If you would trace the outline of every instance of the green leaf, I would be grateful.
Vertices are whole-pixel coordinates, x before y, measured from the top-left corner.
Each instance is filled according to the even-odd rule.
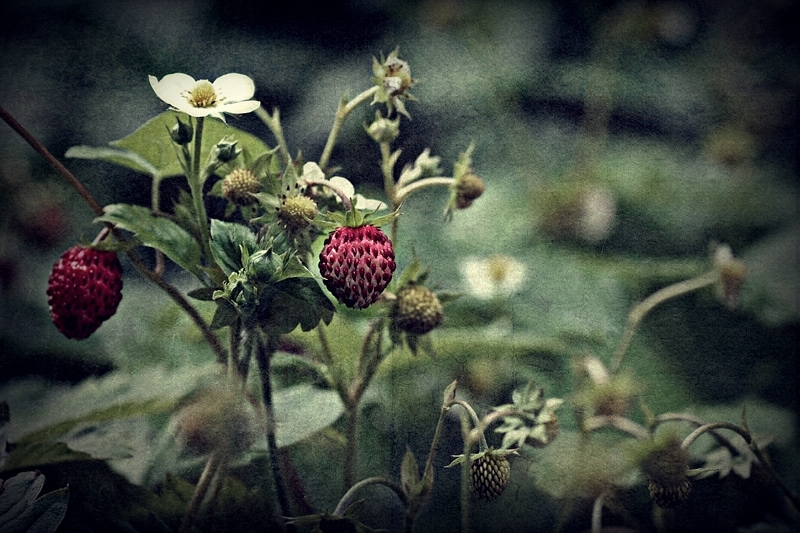
[[[23,472],[2,483],[3,490],[0,494],[0,529],[5,533],[49,533],[55,531],[61,522],[65,514],[69,497],[69,488],[67,487],[51,492],[35,500],[44,485],[45,477],[37,472]]]
[[[149,175],[155,178],[161,177],[159,169],[146,159],[133,151],[117,147],[95,147],[83,145],[80,145],[69,148],[64,157],[73,158],[95,160],[104,160],[122,166],[130,168],[138,172]]]
[[[232,303],[223,298],[219,298],[216,300],[217,304],[217,308],[214,314],[210,327],[212,329],[219,329],[226,326],[232,325],[238,317],[238,312]]]
[[[185,230],[168,218],[154,216],[148,208],[142,206],[126,204],[112,204],[104,207],[104,215],[96,219],[112,223],[125,230],[133,232],[143,245],[158,249],[178,265],[198,277],[202,279],[202,271],[200,267],[201,257],[201,251],[199,245],[193,237]]]
[[[110,148],[102,147],[76,146],[67,151],[67,157],[104,160],[116,164],[150,175],[155,179],[184,175],[184,170],[178,158],[176,150],[169,134],[170,128],[175,125],[179,116],[186,120],[185,114],[170,110],[153,118],[128,136],[110,143]],[[204,122],[204,131],[201,154],[201,162],[207,161],[215,145],[225,137],[238,142],[238,146],[256,158],[269,151],[269,147],[256,137],[218,120],[209,119]]]
[[[315,387],[310,384],[301,384],[276,391],[273,400],[277,423],[276,439],[278,447],[285,447],[300,441],[313,434],[327,427],[337,420],[345,410],[338,393],[332,390]]]
[[[309,331],[317,326],[321,320],[328,324],[332,320],[335,308],[323,292],[315,279],[295,277],[283,280],[266,288],[263,295],[257,313],[260,326],[270,332],[281,334],[290,332],[300,325],[302,331]]]
[[[215,260],[227,276],[243,268],[240,245],[244,245],[247,252],[252,253],[257,250],[256,236],[250,229],[241,224],[212,219],[210,228],[211,238],[210,248]]]
[[[38,441],[31,441],[27,439],[15,447],[8,461],[4,467],[6,471],[23,469],[38,468],[47,465],[56,464],[73,461],[83,461],[91,459],[91,455],[83,452],[72,451],[64,442]]]

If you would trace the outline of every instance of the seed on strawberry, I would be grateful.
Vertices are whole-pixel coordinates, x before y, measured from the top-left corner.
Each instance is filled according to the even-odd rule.
[[[435,293],[423,285],[409,285],[401,290],[397,295],[393,310],[393,316],[394,324],[401,330],[411,334],[422,335],[437,327],[441,322],[444,316],[443,307]]]
[[[469,480],[470,490],[478,497],[487,501],[493,501],[502,494],[509,482],[510,478],[510,464],[505,454],[496,452],[490,449],[483,455],[476,456],[472,461],[470,467],[470,476]]]
[[[78,340],[85,339],[98,329],[102,322],[114,315],[122,297],[122,267],[115,252],[96,250],[79,246],[73,246],[66,251],[54,265],[48,282],[47,295],[52,320],[60,332],[68,338]]]
[[[242,168],[237,168],[228,174],[222,181],[222,193],[223,197],[237,205],[243,206],[253,204],[257,200],[249,193],[258,193],[261,189],[261,184],[252,171]]]
[[[351,308],[360,309],[366,308],[377,300],[391,279],[396,266],[392,244],[386,235],[375,226],[368,224],[356,227],[339,227],[328,236],[319,257],[319,268],[324,284],[340,302]]]

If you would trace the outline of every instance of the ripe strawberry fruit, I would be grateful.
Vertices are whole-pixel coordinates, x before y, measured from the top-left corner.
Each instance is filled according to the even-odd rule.
[[[340,302],[351,308],[363,309],[375,302],[391,280],[396,266],[392,243],[382,231],[373,225],[367,224],[356,227],[339,227],[328,236],[319,257],[319,269],[325,285]]]
[[[502,494],[509,482],[510,478],[510,464],[505,454],[495,452],[494,450],[489,450],[485,454],[476,456],[472,461],[470,467],[470,480],[469,478],[470,489],[476,496],[487,501],[493,501]]]
[[[49,279],[47,293],[51,317],[58,330],[68,338],[79,340],[86,338],[99,328],[102,322],[114,315],[122,297],[122,268],[115,252],[96,250],[80,246],[73,246],[66,251],[54,265]]]

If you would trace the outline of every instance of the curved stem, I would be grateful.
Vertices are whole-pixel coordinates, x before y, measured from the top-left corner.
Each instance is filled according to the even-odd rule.
[[[657,291],[635,305],[629,313],[626,325],[617,348],[613,356],[610,372],[614,373],[620,368],[622,360],[642,319],[656,306],[670,299],[710,285],[716,282],[718,278],[716,271],[711,271],[696,277],[670,285]]]
[[[462,466],[460,485],[461,528],[461,533],[469,533],[470,529],[470,513],[469,509],[470,499],[470,493],[469,484],[471,461],[470,455],[471,451],[471,443],[469,437],[469,423],[466,416],[463,412],[460,417],[462,429],[462,435],[464,443],[463,453],[464,459]],[[473,425],[475,422],[474,410],[465,402],[457,401],[459,405],[462,405],[470,415],[473,420]]]
[[[582,429],[586,432],[590,432],[607,426],[611,426],[618,430],[628,434],[639,440],[648,438],[651,435],[645,427],[625,417],[611,415],[613,416],[593,416],[584,421]]]
[[[329,189],[337,195],[341,199],[343,204],[346,211],[350,211],[352,208],[352,203],[350,198],[339,188],[327,180],[307,180],[306,183],[310,185],[316,185],[323,186]]]
[[[484,432],[481,428],[482,424],[477,414],[471,406],[466,401],[457,399],[452,401],[452,405],[459,405],[465,409],[469,415],[473,425],[473,430],[465,432],[465,437],[466,443],[469,447],[474,442],[479,441],[480,445],[479,444],[480,451],[485,451],[488,447]],[[475,437],[476,433],[479,437]]]
[[[350,487],[350,488],[340,500],[332,514],[339,517],[343,516],[348,507],[352,504],[356,493],[363,488],[369,485],[383,485],[389,488],[397,495],[404,507],[408,506],[408,501],[406,496],[401,487],[395,483],[387,479],[378,477],[372,477],[360,481]]]
[[[413,182],[400,188],[395,192],[398,202],[401,203],[411,194],[427,187],[441,186],[445,186],[449,187],[455,183],[455,179],[451,177],[437,176],[435,177],[424,178]]]
[[[328,164],[335,144],[342,126],[348,115],[359,105],[373,96],[378,89],[378,86],[373,86],[360,94],[348,102],[341,101],[338,107],[334,120],[334,122],[322,154],[318,162],[319,167],[324,170]]]
[[[783,481],[759,448],[749,431],[735,424],[727,422],[716,422],[702,425],[696,429],[685,438],[680,447],[686,450],[701,435],[706,432],[717,429],[728,429],[737,433],[743,438],[760,463],[765,469],[773,480],[784,494],[790,501],[796,510],[800,510],[800,494],[795,492]]]
[[[604,504],[605,499],[607,495],[608,491],[603,491],[595,500],[593,506],[592,512],[591,531],[593,533],[601,533],[602,529],[602,511]]]

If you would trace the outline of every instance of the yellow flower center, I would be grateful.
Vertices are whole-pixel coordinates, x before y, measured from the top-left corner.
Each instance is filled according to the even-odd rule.
[[[508,276],[511,265],[509,259],[502,255],[495,255],[490,257],[487,265],[488,275],[491,281],[495,284],[500,284],[504,282]]]
[[[199,108],[213,107],[217,104],[218,96],[212,84],[206,80],[200,80],[195,85],[193,89],[187,94],[187,99],[192,106]],[[220,102],[223,98],[219,98]]]

